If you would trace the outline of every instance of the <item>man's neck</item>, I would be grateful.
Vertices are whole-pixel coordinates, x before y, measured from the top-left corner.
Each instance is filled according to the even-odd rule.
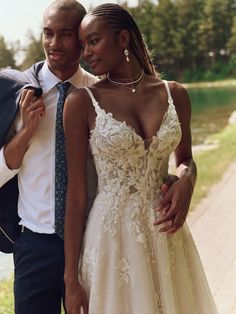
[[[74,67],[71,69],[67,69],[66,71],[54,70],[50,68],[50,65],[48,65],[50,71],[63,82],[64,81],[68,80],[70,78],[77,72],[79,68],[79,63],[78,65]]]

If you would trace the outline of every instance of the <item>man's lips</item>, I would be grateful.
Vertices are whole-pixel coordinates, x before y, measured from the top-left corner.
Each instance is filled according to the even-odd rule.
[[[53,61],[57,61],[63,58],[64,54],[63,56],[63,53],[59,52],[49,52],[49,55],[50,59],[55,60]]]

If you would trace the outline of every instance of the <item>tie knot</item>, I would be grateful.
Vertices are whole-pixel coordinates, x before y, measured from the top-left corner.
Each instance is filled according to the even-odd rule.
[[[71,85],[71,83],[69,82],[66,82],[62,83],[58,83],[56,86],[60,94],[61,94],[65,95],[68,91]]]

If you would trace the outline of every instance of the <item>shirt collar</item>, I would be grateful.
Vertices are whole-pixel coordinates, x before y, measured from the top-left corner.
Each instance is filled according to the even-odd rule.
[[[45,61],[41,72],[43,83],[44,83],[42,87],[44,93],[48,92],[51,89],[58,83],[62,81],[50,70],[46,61]],[[66,81],[70,82],[73,86],[77,88],[80,87],[83,81],[83,69],[79,66],[77,71],[67,80]]]

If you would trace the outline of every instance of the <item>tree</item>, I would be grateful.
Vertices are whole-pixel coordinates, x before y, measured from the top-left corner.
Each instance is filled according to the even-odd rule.
[[[42,44],[41,37],[40,39],[36,39],[30,32],[28,36],[29,38],[29,43],[25,51],[25,57],[21,65],[20,66],[21,70],[23,70],[29,67],[34,63],[45,59],[45,56]]]
[[[181,53],[181,64],[184,69],[186,66],[192,69],[195,69],[201,58],[201,52],[199,49],[199,26],[203,19],[203,11],[205,0],[177,0],[178,10],[178,26],[180,39]]]
[[[150,50],[152,50],[152,39],[151,41],[153,30],[153,20],[155,16],[156,6],[151,0],[139,0],[139,5],[136,7],[129,8],[129,12],[131,13],[139,27],[144,37],[146,43]]]
[[[5,40],[3,36],[0,36],[0,68],[9,67],[15,67],[14,53],[12,49],[7,47]]]
[[[223,51],[226,51],[227,47],[227,43],[231,35],[231,30],[233,21],[233,17],[236,13],[235,0],[207,0],[204,10],[205,18],[202,22],[200,26],[200,49],[204,52],[206,56],[211,55],[215,59],[220,57]]]
[[[236,54],[236,17],[234,17],[233,24],[231,30],[231,36],[228,41],[227,44],[227,49],[228,49],[230,53],[232,53]]]
[[[177,8],[176,1],[170,0],[160,0],[155,9],[155,15],[152,22],[152,28],[151,41],[154,53],[154,58],[155,62],[159,67],[159,71],[167,73],[179,72],[179,68],[180,60],[182,56],[182,47],[180,43],[180,33],[178,28],[177,13]]]

